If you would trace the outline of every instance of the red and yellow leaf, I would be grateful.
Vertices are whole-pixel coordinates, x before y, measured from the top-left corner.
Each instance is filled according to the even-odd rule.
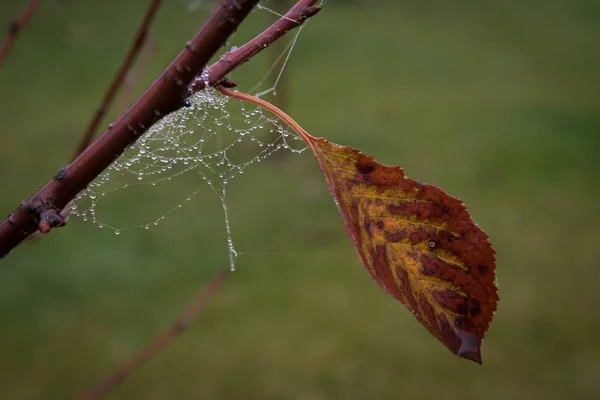
[[[363,264],[374,280],[386,291],[406,306],[424,326],[456,355],[481,363],[480,344],[495,312],[498,299],[495,277],[495,253],[484,231],[474,223],[463,203],[436,186],[420,183],[405,177],[401,167],[387,167],[355,149],[333,144],[323,139],[312,138],[310,143],[345,222],[346,231],[354,245]]]
[[[436,186],[420,183],[404,176],[402,168],[385,166],[355,149],[333,144],[324,139],[311,136],[286,114],[272,105],[254,97],[220,88],[224,94],[252,102],[271,111],[291,126],[311,147],[327,180],[329,188],[344,219],[346,230],[363,264],[373,279],[387,292],[407,307],[426,328],[456,355],[481,363],[480,345],[496,310],[498,298],[495,274],[495,253],[484,231],[474,223],[463,203]]]

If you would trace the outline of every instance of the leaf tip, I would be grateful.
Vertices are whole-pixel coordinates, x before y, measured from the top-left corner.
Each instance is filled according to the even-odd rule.
[[[468,359],[482,365],[482,362],[480,348],[480,343],[481,341],[479,337],[469,332],[465,331],[459,328],[456,333],[460,340],[461,340],[461,344],[456,354],[458,356],[462,358]]]

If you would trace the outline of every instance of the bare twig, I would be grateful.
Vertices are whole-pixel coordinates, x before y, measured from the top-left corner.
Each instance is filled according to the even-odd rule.
[[[172,325],[131,358],[130,360],[100,382],[92,387],[78,398],[80,400],[88,400],[97,399],[124,381],[127,377],[144,363],[156,355],[183,331],[208,302],[217,292],[228,273],[228,268],[222,268],[197,297],[194,301]]]
[[[11,22],[9,32],[5,38],[0,48],[0,68],[5,60],[7,55],[12,47],[17,36],[20,31],[25,25],[33,14],[37,8],[41,0],[30,0],[27,6],[19,18]]]
[[[86,130],[85,134],[78,145],[73,157],[74,160],[90,143],[103,117],[108,110],[115,96],[118,92],[122,84],[127,73],[130,69],[142,47],[148,35],[148,31],[151,23],[158,9],[161,4],[161,0],[152,0],[144,18],[126,55],[121,65],[103,98],[101,104],[96,110]]]
[[[300,26],[304,21],[313,16],[322,9],[318,6],[314,6],[317,0],[300,0],[281,18],[264,31],[249,42],[239,48],[231,50],[219,58],[219,60],[207,68],[208,74],[208,82],[210,86],[216,85],[225,76],[231,72],[240,65],[246,62],[269,45],[284,35],[290,30]],[[193,86],[193,91],[198,91],[205,88],[205,80],[199,78]]]
[[[247,15],[258,0],[222,0],[207,23],[186,47],[133,105],[73,162],[60,170],[55,177],[24,202],[0,224],[0,258],[4,257],[14,248],[39,227],[40,221],[48,221],[49,209],[60,210],[118,157],[130,145],[154,123],[167,114],[180,108],[186,103],[185,97],[189,95],[189,86],[215,52]],[[275,40],[319,11],[320,7],[312,6],[317,0],[300,0],[286,15],[250,42],[238,49],[227,53],[208,69],[209,73],[208,81],[211,86],[219,83],[225,76],[239,65],[248,60]],[[60,226],[62,221],[50,217],[50,228]],[[193,90],[201,90],[204,86],[204,81],[200,80],[194,84]]]

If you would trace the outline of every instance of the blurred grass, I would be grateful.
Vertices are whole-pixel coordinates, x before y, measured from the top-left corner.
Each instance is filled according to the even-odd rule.
[[[311,134],[356,147],[388,164],[401,164],[409,177],[438,185],[465,201],[477,222],[487,231],[498,253],[499,308],[483,346],[484,367],[456,358],[426,332],[400,304],[394,301],[369,280],[344,233],[343,224],[314,160],[309,154],[257,165],[231,185],[228,201],[234,241],[243,254],[237,261],[237,271],[184,335],[107,398],[306,399],[509,399],[596,399],[600,397],[599,241],[600,157],[599,3],[591,1],[395,2],[330,1],[302,33],[290,60],[289,111]],[[36,244],[20,248],[2,262],[0,285],[0,399],[71,398],[120,364],[176,317],[227,258],[223,217],[217,198],[208,194],[186,205],[155,229],[129,231],[118,236],[76,219]],[[7,214],[58,170],[68,159],[136,29],[145,2],[64,2],[45,2],[23,32],[0,73],[0,121],[4,123],[0,149],[0,204]],[[183,2],[166,2],[153,29],[160,47],[144,80],[147,84],[173,57],[205,18],[206,12],[185,13]],[[233,74],[242,88],[252,87],[268,69],[268,57],[263,55]],[[262,11],[254,13],[229,44],[241,44],[272,18]],[[115,215],[127,215],[130,205],[140,200],[166,212],[172,205],[168,195],[129,201]],[[0,25],[20,11],[23,2],[1,2]],[[178,195],[185,198],[195,187],[181,187]]]

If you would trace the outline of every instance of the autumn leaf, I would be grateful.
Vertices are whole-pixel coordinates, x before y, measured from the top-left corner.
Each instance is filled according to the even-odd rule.
[[[436,186],[420,183],[404,176],[403,168],[385,166],[355,149],[334,144],[324,139],[311,136],[286,114],[272,105],[248,95],[223,89],[219,89],[225,94],[252,102],[271,111],[287,123],[307,142],[317,159],[344,220],[347,233],[358,253],[360,260],[377,284],[407,307],[426,328],[456,355],[481,363],[480,345],[495,312],[498,298],[495,274],[495,253],[484,231],[474,223],[463,203]]]
[[[326,177],[330,191],[336,200],[344,220],[347,232],[363,264],[374,280],[386,291],[406,306],[424,326],[456,355],[481,363],[480,345],[494,314],[498,297],[495,282],[495,253],[484,231],[474,223],[462,202],[435,186],[421,183],[405,177],[401,167],[387,167],[355,149],[333,144],[323,139],[311,138],[310,145]]]

